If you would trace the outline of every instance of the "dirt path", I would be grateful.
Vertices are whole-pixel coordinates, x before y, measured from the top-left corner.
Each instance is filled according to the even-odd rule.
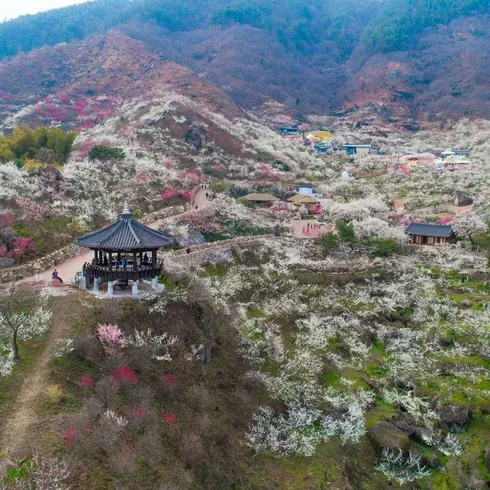
[[[73,302],[79,299],[73,294],[60,301],[56,301],[57,308],[54,308],[51,326],[44,350],[36,361],[29,376],[25,378],[16,399],[15,410],[8,418],[0,438],[0,458],[7,453],[14,457],[25,454],[30,448],[32,442],[37,442],[31,430],[36,421],[38,407],[49,381],[50,362],[58,346],[58,340],[64,337],[69,326],[70,312],[77,311],[72,306]]]
[[[15,410],[8,419],[0,422],[3,426],[0,436],[0,459],[7,454],[14,457],[29,451],[31,444],[36,442],[31,430],[36,422],[38,406],[49,383],[50,362],[58,346],[58,341],[67,335],[71,316],[76,309],[71,307],[73,301],[78,301],[77,295],[73,294],[54,303],[58,306],[53,310],[53,318],[44,350],[36,361],[36,363],[31,372],[24,380],[16,399]],[[93,251],[88,252],[68,260],[58,265],[57,269],[60,276],[68,285],[76,273],[80,271],[84,262],[90,262],[93,257]],[[206,197],[206,190],[202,189],[196,193],[192,204],[193,208],[197,205],[200,210],[210,204]],[[50,282],[52,270],[48,270],[22,280],[21,282]],[[155,230],[161,225],[162,219],[148,225]]]

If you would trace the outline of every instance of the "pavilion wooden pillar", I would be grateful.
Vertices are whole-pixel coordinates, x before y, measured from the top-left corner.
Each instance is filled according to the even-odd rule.
[[[95,265],[98,265],[98,251],[96,250],[94,250],[94,255]]]
[[[112,271],[112,252],[110,252],[108,253],[109,259],[109,271],[113,272]]]
[[[135,252],[133,252],[133,271],[136,271],[137,269],[137,253]]]
[[[156,266],[157,260],[157,252],[156,250],[152,250],[152,265],[153,267]]]

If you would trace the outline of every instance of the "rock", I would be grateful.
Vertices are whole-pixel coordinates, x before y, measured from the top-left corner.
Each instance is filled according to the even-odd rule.
[[[11,258],[6,257],[4,258],[0,258],[0,268],[6,268],[12,266],[15,262],[15,260]]]
[[[434,456],[429,456],[419,453],[421,452],[416,451],[412,451],[413,454],[420,457],[421,464],[426,467],[434,469],[440,466],[440,462],[437,456],[433,455]]]
[[[466,299],[467,300],[463,300],[460,304],[464,307],[467,308],[471,308],[472,306],[472,302],[470,300]]]
[[[414,427],[414,431],[412,435],[413,439],[424,444],[426,444],[426,440],[431,437],[430,436],[430,431],[422,427]]]
[[[407,122],[402,125],[406,130],[411,131],[419,131],[421,128],[420,124],[418,122],[414,121],[411,121]]]
[[[409,437],[413,435],[415,432],[415,428],[413,425],[402,419],[394,419],[390,421],[392,424],[403,432]]]
[[[197,150],[201,150],[205,142],[205,136],[203,132],[199,127],[195,126],[191,126],[187,132],[185,136],[185,140],[189,145],[193,147]]]
[[[473,198],[464,192],[459,190],[456,191],[455,206],[459,207],[472,205],[474,201]]]
[[[374,444],[376,446],[381,449],[384,448],[400,450],[405,451],[409,449],[409,441],[408,437],[404,432],[388,421],[381,421],[371,427],[368,431],[368,436]]]
[[[468,425],[470,416],[470,412],[468,406],[460,404],[448,404],[441,407],[438,412],[440,417],[441,421],[445,424],[450,428],[455,426],[458,427],[464,427]]]

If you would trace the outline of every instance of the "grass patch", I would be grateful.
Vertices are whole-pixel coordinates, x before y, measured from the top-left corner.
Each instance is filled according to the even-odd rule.
[[[386,419],[388,420],[392,418],[397,412],[395,408],[390,404],[381,399],[378,399],[375,407],[367,411],[365,416],[366,424],[368,428],[381,421]]]
[[[247,309],[246,315],[247,319],[261,318],[265,318],[266,315],[259,309],[255,307],[251,307]]]
[[[204,267],[205,273],[206,276],[211,277],[221,277],[225,275],[226,275],[227,269],[227,268],[222,265],[218,264],[216,265],[209,265]]]

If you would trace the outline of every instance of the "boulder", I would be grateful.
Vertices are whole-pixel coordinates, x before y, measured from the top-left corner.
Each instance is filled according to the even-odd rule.
[[[458,190],[456,193],[455,201],[455,205],[459,207],[472,205],[474,201],[473,198],[466,193]]]
[[[423,427],[414,427],[414,431],[412,435],[412,438],[417,441],[426,444],[426,440],[430,437],[430,431],[427,429]]]
[[[205,136],[202,130],[197,126],[193,126],[190,127],[185,136],[185,140],[189,145],[193,147],[197,150],[201,150],[205,142]]]
[[[444,405],[439,409],[438,413],[442,422],[450,428],[455,426],[458,427],[465,427],[468,425],[470,417],[470,411],[468,406],[460,404],[453,403]]]
[[[0,268],[6,268],[12,266],[15,262],[15,260],[11,258],[7,257],[3,257],[5,258],[0,258]]]
[[[401,430],[391,423],[383,420],[372,426],[368,431],[368,436],[377,448],[381,449],[385,448],[405,451],[409,449],[409,440],[407,435]]]
[[[413,435],[415,432],[415,428],[413,425],[402,419],[394,419],[390,421],[393,425],[399,429],[409,437]]]
[[[461,305],[466,308],[471,308],[472,306],[472,302],[470,300],[466,299],[461,302]]]

